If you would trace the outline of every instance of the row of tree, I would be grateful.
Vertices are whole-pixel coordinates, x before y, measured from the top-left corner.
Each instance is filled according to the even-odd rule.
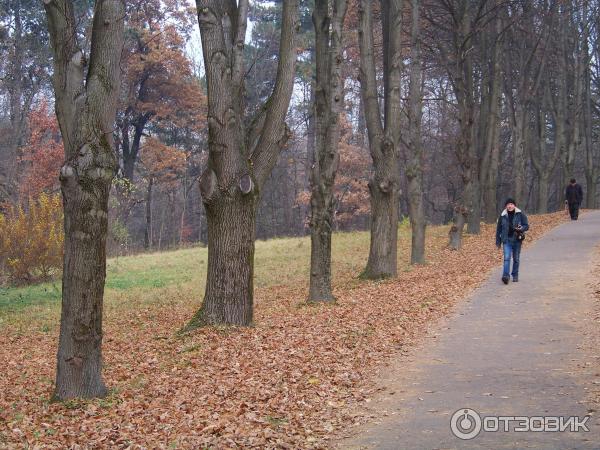
[[[331,232],[337,228],[371,226],[371,246],[363,277],[375,279],[396,276],[399,215],[409,214],[412,230],[412,263],[425,262],[425,222],[455,220],[452,245],[459,247],[464,223],[470,233],[478,233],[481,220],[494,221],[502,195],[513,194],[518,202],[542,213],[561,204],[564,181],[575,174],[585,174],[588,207],[595,207],[598,172],[599,17],[597,1],[402,0],[334,0],[265,2],[197,0],[194,10],[199,26],[203,66],[200,70],[186,53],[193,33],[190,8],[175,1],[126,4],[121,0],[97,0],[92,11],[84,1],[45,0],[45,18],[26,0],[11,0],[1,14],[5,40],[3,99],[10,107],[2,123],[2,196],[6,202],[57,189],[55,178],[39,176],[65,151],[60,176],[65,222],[63,292],[56,398],[99,396],[107,392],[101,377],[102,306],[107,239],[126,242],[132,229],[148,249],[165,242],[207,241],[209,256],[206,290],[202,306],[189,325],[252,323],[254,238],[290,231],[300,234],[307,224],[311,234],[310,301],[331,301]],[[61,140],[41,96],[53,97]],[[51,47],[29,37],[35,32],[50,38]],[[53,90],[43,88],[52,73]]]

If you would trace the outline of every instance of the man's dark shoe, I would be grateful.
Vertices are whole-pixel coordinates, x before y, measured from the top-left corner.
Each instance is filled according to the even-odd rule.
[[[513,276],[513,282],[518,282],[518,276]]]
[[[502,280],[504,284],[508,284],[509,280],[509,277],[508,276],[504,276],[503,275]]]

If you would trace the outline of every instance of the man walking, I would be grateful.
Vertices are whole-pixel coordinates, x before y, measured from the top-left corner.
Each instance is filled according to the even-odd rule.
[[[568,206],[570,216],[573,221],[578,219],[579,208],[583,200],[583,192],[581,186],[576,183],[576,178],[571,178],[569,184],[566,188],[565,195],[565,201]]]
[[[525,233],[529,228],[527,216],[520,209],[516,207],[515,202],[512,198],[508,198],[505,203],[505,208],[502,212],[497,222],[496,239],[496,244],[499,249],[502,243],[504,260],[502,280],[504,284],[508,284],[511,275],[514,282],[518,282],[519,266],[520,255],[522,242],[525,237]],[[510,272],[510,267],[511,255],[513,262],[512,272]]]

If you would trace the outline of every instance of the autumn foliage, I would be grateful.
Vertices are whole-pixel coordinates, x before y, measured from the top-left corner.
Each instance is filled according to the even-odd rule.
[[[185,153],[173,147],[164,144],[156,138],[148,137],[144,143],[142,151],[142,164],[146,170],[148,179],[152,179],[157,184],[161,184],[166,190],[176,188],[179,180],[185,169],[186,163],[186,158]]]
[[[370,166],[370,157],[367,151],[353,142],[353,137],[351,126],[346,118],[341,119],[341,139],[338,146],[339,159],[339,165],[334,185],[335,206],[334,215],[334,222],[336,229],[352,229],[357,220],[368,217],[370,213],[370,205],[368,185],[368,181]],[[310,192],[306,190],[298,195],[297,202],[303,205],[310,205]]]
[[[30,199],[27,209],[21,206],[10,206],[4,215],[0,214],[0,272],[10,281],[16,284],[28,283],[47,279],[59,272],[62,266],[63,246],[64,239],[63,232],[63,215],[60,195],[56,194],[52,195],[41,193],[37,199]]]
[[[59,128],[55,115],[49,108],[48,102],[44,99],[31,112],[29,116],[29,125],[30,135],[27,143],[21,150],[21,163],[24,167],[23,174],[20,183],[20,196],[24,199],[31,197],[36,197],[43,192],[51,193],[56,192],[60,189],[59,176],[60,169],[64,159],[64,151]]]

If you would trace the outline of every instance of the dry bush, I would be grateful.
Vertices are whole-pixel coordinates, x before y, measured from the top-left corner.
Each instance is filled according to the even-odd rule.
[[[43,193],[36,199],[30,199],[27,209],[22,206],[10,206],[4,215],[0,214],[0,270],[9,281],[16,284],[26,284],[49,279],[61,270],[62,262],[64,237],[63,230],[63,214],[60,194],[50,195]]]

